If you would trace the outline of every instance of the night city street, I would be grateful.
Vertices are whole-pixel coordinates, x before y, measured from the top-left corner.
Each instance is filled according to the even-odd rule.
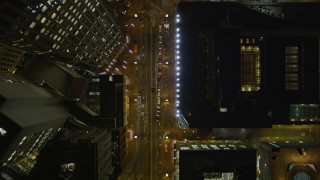
[[[234,180],[320,180],[320,70],[320,3],[315,0],[255,0],[251,1],[229,0],[222,1],[180,0],[72,0],[39,0],[35,1],[17,0],[3,0],[0,5],[0,179],[9,180],[59,179],[72,180],[102,179],[135,180],[175,180],[179,179]]]

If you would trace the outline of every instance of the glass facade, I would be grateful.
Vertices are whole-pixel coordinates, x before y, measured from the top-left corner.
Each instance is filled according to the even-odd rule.
[[[298,90],[299,88],[299,48],[295,46],[289,46],[285,47],[285,83],[286,90]]]
[[[320,108],[319,104],[291,104],[290,107],[290,120],[293,121],[320,121]]]
[[[0,34],[7,34],[0,41],[6,44],[29,52],[29,53],[46,55],[50,58],[61,58],[67,61],[79,62],[92,65],[96,68],[103,68],[107,71],[109,70],[108,66],[111,64],[112,60],[117,58],[126,46],[124,37],[120,29],[116,24],[113,16],[111,12],[107,7],[106,2],[96,0],[74,1],[59,0],[55,1],[51,0],[43,1],[13,1],[5,0],[0,8],[0,20],[4,22],[0,26]]]
[[[261,87],[261,78],[260,73],[261,75],[261,70],[260,63],[261,65],[260,54],[260,48],[257,46],[244,45],[240,47],[241,59],[241,91],[258,91]]]

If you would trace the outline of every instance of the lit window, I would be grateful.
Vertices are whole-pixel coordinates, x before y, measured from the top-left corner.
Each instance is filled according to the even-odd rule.
[[[240,46],[241,60],[241,91],[258,91],[260,88],[261,83],[261,79],[260,54],[260,48],[257,46]]]
[[[38,20],[40,20],[42,16],[39,14],[36,16],[37,21]]]
[[[32,22],[29,27],[32,28],[34,28],[36,24],[35,22]]]
[[[51,16],[52,20],[53,19],[56,17],[56,13],[53,13]]]
[[[319,111],[320,109],[320,105],[318,104],[291,104],[290,107],[290,120],[293,121],[319,121],[320,119],[320,115]]]
[[[47,9],[47,7],[45,6],[42,7],[42,12],[45,12]]]
[[[68,12],[66,12],[64,16],[65,17],[69,16],[68,15]]]
[[[94,78],[90,81],[95,82],[99,82],[101,80],[98,78]]]
[[[0,133],[3,137],[7,132],[5,129],[1,128],[0,129]]]
[[[285,47],[285,74],[286,86],[286,90],[298,90],[299,88],[299,51],[298,47],[294,46],[287,46],[289,47]]]
[[[41,23],[45,23],[46,19],[44,16],[41,20]]]
[[[46,23],[46,26],[49,26],[51,22],[49,19]]]
[[[43,28],[40,30],[40,33],[44,33],[46,30],[47,29]]]

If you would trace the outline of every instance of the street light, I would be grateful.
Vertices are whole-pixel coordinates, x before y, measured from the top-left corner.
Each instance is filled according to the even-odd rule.
[[[168,17],[170,15],[166,14],[165,17]]]
[[[133,14],[135,15],[133,16],[137,18],[139,16],[137,14]]]

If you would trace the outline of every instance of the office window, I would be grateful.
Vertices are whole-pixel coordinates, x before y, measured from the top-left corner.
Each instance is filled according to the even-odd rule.
[[[286,90],[292,91],[293,90],[298,90],[299,88],[299,48],[295,46],[289,46],[285,47],[285,83]]]
[[[40,33],[44,33],[45,32],[45,28],[42,28],[40,31]]]
[[[44,16],[41,20],[41,23],[45,23],[46,19]]]
[[[56,17],[56,13],[53,13],[51,16],[52,20],[53,19]]]
[[[52,21],[48,20],[47,19],[46,26],[48,26],[52,23],[50,22]]]
[[[44,5],[42,8],[42,12],[45,12],[48,8]]]
[[[39,14],[36,16],[37,21],[38,20],[40,20],[42,16]]]
[[[260,54],[260,48],[257,46],[242,45],[244,46],[240,46],[241,60],[240,58],[241,64],[241,91],[257,91],[260,89],[261,83],[261,79]]]
[[[37,23],[33,22],[29,25],[30,28],[34,28],[36,24]]]
[[[319,104],[291,104],[290,107],[290,120],[293,121],[319,121],[320,119],[320,108]]]

